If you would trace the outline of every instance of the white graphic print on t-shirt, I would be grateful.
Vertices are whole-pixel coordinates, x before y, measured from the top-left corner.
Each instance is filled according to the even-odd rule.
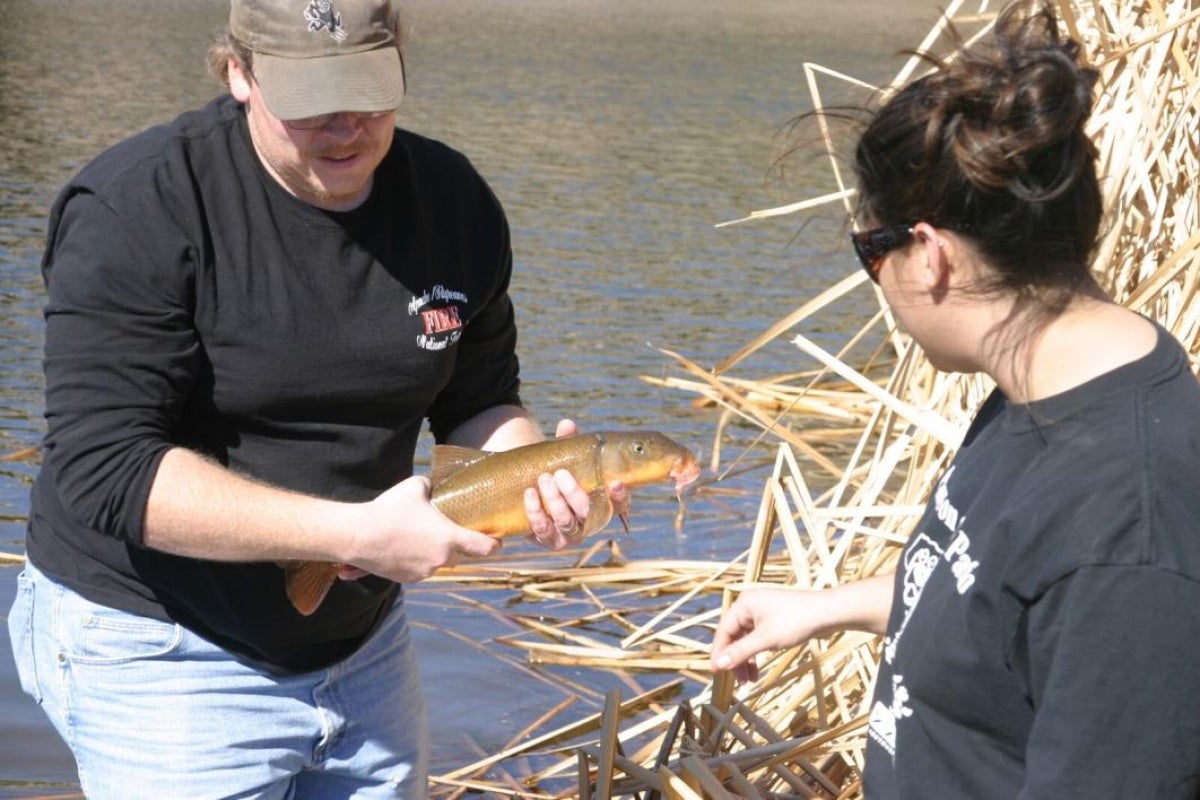
[[[896,631],[884,640],[883,658],[887,664],[893,665],[897,647],[923,593],[925,586],[940,564],[948,563],[960,596],[974,584],[974,573],[979,564],[969,556],[970,539],[964,529],[966,520],[949,500],[948,483],[954,471],[953,465],[939,482],[934,499],[934,508],[938,520],[955,534],[945,549],[924,532],[917,532],[906,546],[901,564],[903,617]],[[894,758],[899,722],[912,714],[903,675],[897,672],[892,675],[890,704],[878,699],[871,711],[868,730],[870,736]]]

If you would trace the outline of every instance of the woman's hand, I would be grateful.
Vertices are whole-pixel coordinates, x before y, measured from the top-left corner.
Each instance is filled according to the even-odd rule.
[[[715,671],[732,670],[740,683],[759,679],[755,656],[760,652],[786,649],[803,643],[814,637],[844,630],[856,630],[879,634],[885,633],[892,602],[893,573],[884,573],[819,591],[763,586],[747,588],[721,618],[714,633],[710,664]]]
[[[755,656],[760,652],[786,649],[810,639],[816,632],[813,609],[821,603],[821,593],[788,589],[771,589],[761,588],[743,591],[735,602],[722,617],[715,631],[711,653],[711,663],[714,671],[733,670],[736,680],[740,683],[756,681],[759,676]]]

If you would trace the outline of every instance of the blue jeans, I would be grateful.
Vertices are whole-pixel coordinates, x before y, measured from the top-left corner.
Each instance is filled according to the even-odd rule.
[[[22,689],[34,697],[73,752],[84,794],[91,800],[154,798],[269,798],[273,799],[424,798],[427,790],[428,737],[418,669],[402,605],[399,601],[376,633],[353,656],[327,669],[295,676],[275,676],[248,665],[181,626],[114,610],[91,602],[60,585],[28,563],[18,579],[18,593],[8,621]]]

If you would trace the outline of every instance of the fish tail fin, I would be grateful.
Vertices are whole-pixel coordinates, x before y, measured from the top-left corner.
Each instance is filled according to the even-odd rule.
[[[329,562],[309,561],[289,562],[285,568],[285,587],[288,598],[299,613],[307,617],[315,612],[329,592],[337,578],[338,565]]]

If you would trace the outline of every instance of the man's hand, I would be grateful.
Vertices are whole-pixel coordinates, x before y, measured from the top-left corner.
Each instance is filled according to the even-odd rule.
[[[430,501],[429,481],[424,476],[413,476],[403,481],[363,506],[365,518],[356,529],[353,555],[339,574],[343,578],[362,575],[363,570],[402,583],[411,583],[427,578],[440,568],[454,565],[464,558],[482,558],[495,554],[502,546],[499,539],[460,526],[441,513]]]
[[[550,549],[557,550],[579,543],[585,534],[584,524],[591,510],[591,498],[568,470],[559,470],[554,473],[545,473],[538,477],[538,487],[525,490],[524,501],[533,540]],[[627,488],[621,481],[612,481],[605,487],[615,515],[627,514],[630,504],[630,496]],[[578,428],[572,420],[564,419],[556,425],[556,437],[561,438],[578,434]]]

